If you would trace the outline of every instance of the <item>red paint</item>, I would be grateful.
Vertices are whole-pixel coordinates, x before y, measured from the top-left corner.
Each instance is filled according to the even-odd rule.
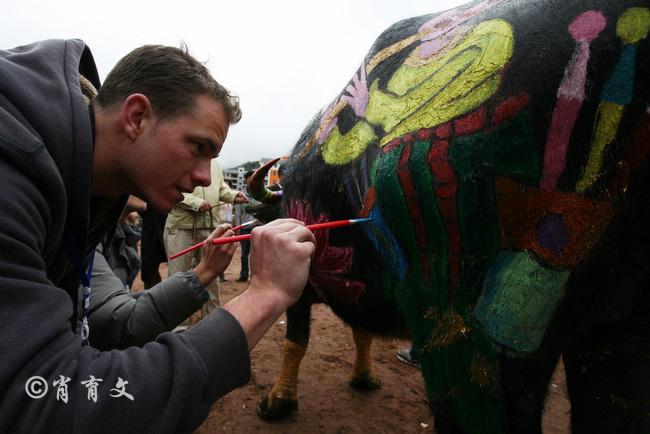
[[[376,190],[372,185],[366,193],[364,199],[363,207],[359,214],[359,217],[367,218],[376,200]]]
[[[354,251],[352,247],[338,246],[329,246],[329,229],[313,233],[316,239],[316,249],[310,272],[309,281],[322,298],[334,298],[346,302],[356,302],[365,289],[365,283],[347,278],[351,270]],[[323,214],[314,220],[310,204],[293,200],[289,207],[288,216],[309,224],[319,224],[327,221],[330,217]]]
[[[400,145],[401,145],[402,142],[400,138],[397,138],[392,140],[387,144],[384,147],[380,148],[382,152],[382,153],[386,154],[390,152]]]
[[[487,111],[484,105],[478,109],[465,116],[454,121],[454,130],[457,135],[467,135],[472,134],[482,129],[484,129],[487,121]]]
[[[494,110],[492,117],[492,126],[498,125],[514,117],[524,108],[528,105],[528,95],[522,92],[521,94],[508,98],[498,105]]]
[[[405,146],[400,157],[398,165],[398,176],[403,190],[405,194],[406,205],[412,220],[417,242],[420,252],[420,261],[422,266],[424,282],[428,285],[430,282],[428,259],[426,252],[427,240],[426,235],[426,231],[418,199],[417,193],[414,186],[409,165],[409,161],[412,149],[411,146]]]
[[[436,193],[436,198],[439,210],[445,226],[449,254],[448,269],[450,287],[450,300],[459,282],[460,272],[461,240],[456,208],[458,185],[456,174],[448,159],[449,141],[440,141],[433,143],[429,151],[428,158],[428,162],[434,175],[434,189]]]
[[[441,139],[446,139],[450,137],[451,133],[451,122],[447,122],[447,123],[441,125],[437,127],[436,127],[434,131],[436,136]]]
[[[417,138],[420,140],[429,140],[433,134],[433,131],[430,129],[420,129],[416,134]]]

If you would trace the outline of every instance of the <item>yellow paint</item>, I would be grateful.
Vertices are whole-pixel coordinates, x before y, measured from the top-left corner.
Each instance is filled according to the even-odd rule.
[[[397,42],[379,51],[367,64],[367,73],[369,74],[377,65],[393,55],[400,52],[409,45],[424,37],[430,33],[436,28],[430,27],[419,32],[411,36]]]
[[[380,125],[388,134],[381,139],[380,147],[408,132],[423,128],[429,128],[468,112],[485,102],[497,89],[501,80],[500,73],[511,57],[513,49],[513,31],[511,26],[503,20],[489,20],[478,25],[468,33],[466,38],[440,56],[433,56],[428,64],[421,66],[402,65],[395,73],[387,85],[388,93],[378,89],[378,79],[371,84],[369,101],[365,116],[369,123]]]
[[[334,165],[345,164],[356,158],[364,152],[368,145],[377,139],[373,129],[369,124],[361,120],[347,133],[341,136],[338,126],[333,129],[324,143],[322,147],[322,155],[325,162]]]
[[[588,160],[583,175],[577,184],[576,188],[578,192],[583,192],[592,186],[597,179],[603,163],[603,156],[605,147],[615,139],[624,109],[623,106],[607,101],[603,101],[600,105],[596,117],[596,125],[592,144]]]
[[[512,26],[502,20],[491,20],[479,24],[469,31],[466,36],[451,44],[443,51],[429,58],[422,64],[402,64],[388,82],[386,92],[378,88],[378,79],[372,83],[369,90],[369,100],[365,115],[347,134],[341,135],[337,125],[322,145],[322,157],[329,164],[346,164],[361,155],[370,144],[377,140],[373,125],[381,126],[386,133],[378,145],[383,146],[395,138],[409,132],[424,128],[430,128],[469,112],[482,104],[495,93],[501,82],[501,73],[512,55],[514,39]],[[428,29],[381,50],[366,66],[367,73],[379,63],[428,33]],[[324,130],[348,103],[340,100],[321,122],[320,127],[300,153],[300,157],[305,157]]]
[[[619,37],[626,43],[635,43],[646,37],[650,29],[650,10],[647,8],[633,7],[628,9],[618,18],[616,31]]]
[[[596,116],[596,123],[593,141],[586,166],[583,174],[576,186],[577,192],[586,192],[597,180],[603,165],[605,147],[615,139],[625,107],[609,101],[603,101],[599,106]],[[635,43],[645,38],[650,30],[650,10],[646,8],[633,7],[626,10],[617,21],[616,34],[627,44]]]

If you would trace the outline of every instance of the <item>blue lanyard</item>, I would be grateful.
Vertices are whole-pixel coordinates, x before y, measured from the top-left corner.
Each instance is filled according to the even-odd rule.
[[[87,346],[90,329],[88,321],[88,314],[91,290],[90,283],[92,276],[94,257],[94,248],[87,270],[84,271],[81,258],[81,254],[79,253],[79,249],[71,249],[75,268],[81,279],[83,291],[82,292],[82,317],[80,334],[82,338],[82,345]]]

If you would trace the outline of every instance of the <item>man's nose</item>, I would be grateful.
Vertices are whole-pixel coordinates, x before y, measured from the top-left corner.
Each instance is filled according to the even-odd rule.
[[[193,181],[196,186],[208,187],[211,183],[211,164],[209,160],[208,162],[199,164],[193,173]]]

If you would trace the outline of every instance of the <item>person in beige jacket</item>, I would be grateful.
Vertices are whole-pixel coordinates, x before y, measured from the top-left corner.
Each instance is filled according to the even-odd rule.
[[[164,235],[164,243],[168,257],[186,248],[205,240],[220,223],[219,218],[219,204],[222,202],[239,204],[248,202],[248,198],[244,193],[232,189],[225,183],[222,170],[216,158],[211,161],[211,184],[207,187],[196,187],[192,193],[183,193],[183,201],[174,206],[166,221]],[[169,275],[194,268],[200,261],[200,251],[197,250],[168,261]],[[206,287],[209,297],[201,310],[201,317],[203,317],[220,305],[218,286],[215,278]]]

